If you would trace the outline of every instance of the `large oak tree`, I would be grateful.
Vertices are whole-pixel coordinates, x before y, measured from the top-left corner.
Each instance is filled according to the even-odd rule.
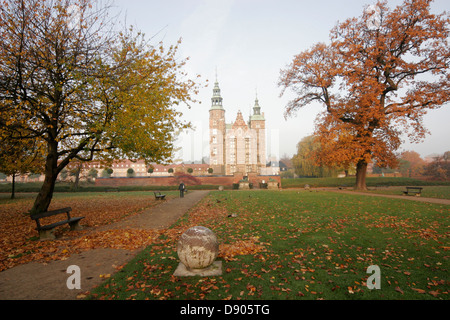
[[[375,6],[368,7],[360,17],[352,18],[340,23],[331,31],[329,44],[319,43],[296,56],[290,66],[281,71],[279,82],[283,95],[287,89],[292,89],[296,97],[287,104],[284,116],[291,116],[299,109],[313,102],[318,102],[326,108],[318,117],[315,132],[322,146],[319,161],[325,165],[340,164],[346,166],[353,164],[357,167],[356,189],[366,189],[365,178],[368,164],[375,160],[378,166],[395,166],[397,161],[395,153],[402,143],[402,134],[407,133],[411,141],[420,142],[428,131],[423,125],[423,117],[429,110],[439,108],[449,101],[449,91],[450,76],[449,72],[450,52],[448,40],[449,32],[449,17],[448,13],[434,14],[430,12],[431,0],[406,0],[403,4],[391,10],[383,0]]]
[[[47,210],[51,201],[57,176],[71,161],[88,161],[95,159],[125,157],[149,161],[168,161],[172,155],[174,130],[190,126],[181,120],[177,105],[192,102],[198,85],[181,70],[186,61],[176,58],[178,44],[166,49],[161,44],[154,46],[147,43],[143,35],[130,29],[118,32],[116,20],[109,15],[111,6],[88,0],[9,0],[0,2],[0,137],[1,141],[34,140],[37,149],[44,150],[45,180],[31,210],[32,214]]]

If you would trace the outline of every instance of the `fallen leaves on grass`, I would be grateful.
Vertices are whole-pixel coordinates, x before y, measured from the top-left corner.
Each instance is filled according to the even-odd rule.
[[[255,254],[262,251],[265,251],[266,249],[264,245],[258,244],[258,239],[254,237],[249,240],[239,240],[233,243],[229,244],[221,244],[219,248],[219,257],[221,257],[228,261],[236,260],[235,256],[240,255],[248,255]]]
[[[80,224],[84,227],[84,231],[75,231],[69,232],[67,225],[59,227],[55,230],[56,240],[50,241],[39,241],[39,233],[35,230],[36,225],[26,212],[31,208],[33,199],[24,199],[14,203],[2,204],[0,216],[0,259],[0,271],[11,268],[17,265],[35,261],[46,261],[67,259],[70,254],[93,248],[119,248],[132,250],[147,244],[156,235],[152,232],[148,232],[140,230],[113,230],[96,233],[95,228],[120,221],[125,218],[139,213],[157,204],[152,195],[145,196],[131,194],[124,196],[99,195],[95,196],[77,196],[54,199],[49,210],[65,207],[72,207],[71,217],[84,216]],[[52,217],[43,223],[45,224],[57,221],[62,217]]]

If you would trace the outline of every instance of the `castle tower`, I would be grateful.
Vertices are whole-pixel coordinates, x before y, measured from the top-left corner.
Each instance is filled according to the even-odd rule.
[[[211,99],[211,104],[209,120],[210,138],[210,165],[213,170],[213,174],[225,174],[225,135],[226,131],[225,116],[225,110],[222,104],[223,99],[222,99],[218,82],[216,77],[215,85],[213,91],[213,95]]]
[[[261,114],[261,109],[259,104],[258,98],[256,94],[255,104],[253,108],[253,114],[250,118],[250,128],[256,131],[257,140],[256,145],[257,143],[257,171],[260,172],[262,171],[260,170],[266,166],[266,155],[265,122],[264,113]]]

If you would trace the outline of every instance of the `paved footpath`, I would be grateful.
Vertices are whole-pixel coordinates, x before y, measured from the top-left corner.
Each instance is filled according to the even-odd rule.
[[[398,199],[408,200],[412,201],[425,202],[439,204],[450,205],[450,200],[447,199],[431,198],[412,196],[398,195],[394,195],[380,194],[364,192],[351,191],[339,190],[334,190],[330,189],[326,191],[330,191],[342,193],[353,194],[369,196],[380,197]]]
[[[79,254],[72,255],[66,260],[53,261],[46,264],[34,262],[19,266],[0,272],[0,300],[74,300],[82,293],[104,282],[100,275],[116,273],[117,267],[129,262],[140,250],[92,249]],[[210,191],[189,191],[184,198],[175,198],[164,202],[137,215],[106,227],[111,229],[124,228],[155,229],[161,229],[169,227],[205,196]],[[81,289],[68,290],[66,283],[68,277],[67,268],[72,265],[80,266],[81,273]]]

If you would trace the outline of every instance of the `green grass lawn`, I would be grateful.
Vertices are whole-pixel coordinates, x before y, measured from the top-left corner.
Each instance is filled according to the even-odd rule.
[[[91,292],[90,299],[204,299],[258,300],[331,299],[335,300],[384,299],[403,300],[421,299],[448,300],[449,285],[448,278],[448,242],[449,206],[383,198],[376,198],[358,195],[300,191],[226,191],[212,192],[155,243],[145,249],[120,271],[108,279],[102,286]],[[174,277],[173,273],[179,262],[176,251],[177,237],[193,223],[205,226],[214,231],[222,244],[231,244],[246,240],[260,249],[250,254],[243,254],[226,259],[219,257],[223,262],[223,275],[212,277]],[[372,265],[379,265],[381,273],[381,290],[370,290],[365,286],[368,278],[367,268]],[[235,218],[228,218],[230,213],[238,214]]]
[[[424,186],[421,195],[421,197],[437,198],[442,199],[450,199],[450,186]],[[393,186],[395,187],[381,188],[369,188],[370,193],[384,194],[393,195],[402,195],[405,190],[405,187],[401,187]]]
[[[355,184],[355,177],[347,177],[343,178],[304,178],[286,179],[282,179],[282,188],[303,188],[307,184],[313,187],[338,187],[344,185],[348,187],[353,187]],[[367,177],[366,182],[368,187],[385,186],[450,186],[450,181],[425,181],[416,179],[399,177]]]

